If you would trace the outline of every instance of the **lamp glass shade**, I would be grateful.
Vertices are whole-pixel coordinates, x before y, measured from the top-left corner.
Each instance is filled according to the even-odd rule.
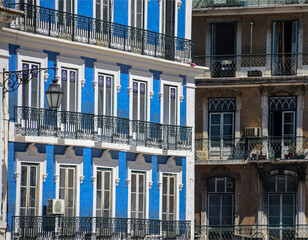
[[[60,85],[56,83],[51,83],[49,87],[45,93],[46,95],[47,100],[49,107],[50,108],[57,109],[60,107],[62,100],[63,96],[63,92],[61,88],[60,89]]]

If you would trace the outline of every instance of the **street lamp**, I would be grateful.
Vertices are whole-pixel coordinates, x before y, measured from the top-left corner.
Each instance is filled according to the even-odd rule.
[[[56,70],[55,73],[55,77],[52,81],[54,82],[51,84],[50,84],[46,92],[45,92],[47,99],[47,103],[48,101],[49,108],[54,109],[58,109],[60,106],[62,99],[63,95],[63,91],[60,87],[60,85],[56,82],[58,82],[58,78],[56,75]]]
[[[54,109],[58,109],[60,106],[62,100],[63,94],[63,92],[58,83],[57,70],[56,64],[54,68],[34,68],[25,70],[15,71],[7,71],[3,70],[3,93],[12,92],[16,91],[20,85],[26,84],[30,82],[32,78],[37,76],[38,72],[44,72],[45,74],[44,78],[48,77],[48,70],[52,69],[55,73],[55,78],[51,81],[53,81],[53,83],[49,85],[48,89],[45,93],[46,95],[49,108]]]

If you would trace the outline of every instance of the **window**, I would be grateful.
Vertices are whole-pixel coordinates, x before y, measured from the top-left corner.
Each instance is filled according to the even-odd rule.
[[[112,116],[113,114],[113,100],[112,102],[113,96],[113,86],[114,78],[113,76],[99,73],[98,76],[98,114],[101,115],[105,115]]]
[[[133,172],[132,171],[131,178],[131,218],[146,218],[146,214],[145,209],[146,211],[146,189],[145,187],[146,177],[145,173]]]
[[[161,1],[162,7],[162,33],[167,35],[174,36],[175,34],[175,0],[163,0]]]
[[[209,100],[209,129],[210,147],[210,151],[211,157],[215,157],[215,156],[220,158],[225,157],[230,157],[231,154],[233,154],[234,129],[234,122],[235,102],[235,98],[214,98]]]
[[[163,178],[162,201],[162,220],[165,220],[172,221],[176,220],[176,176],[171,174],[163,174]]]
[[[269,178],[268,183],[268,221],[269,225],[287,225],[289,226],[295,224],[295,202],[296,180],[294,176],[288,175],[274,175]],[[295,236],[291,237],[292,235],[292,230],[288,230],[284,231],[282,230],[270,230],[270,235],[278,239],[285,239],[284,235],[288,236],[288,239],[295,239]]]
[[[98,19],[106,21],[111,21],[112,17],[112,0],[96,0],[96,19]]]
[[[28,77],[32,80],[27,83],[22,85],[22,104],[23,106],[34,107],[38,107],[40,106],[39,101],[40,103],[40,73],[36,70],[40,68],[40,64],[36,63],[27,62],[23,61],[22,64],[22,69],[25,70],[32,70],[28,72],[23,73],[27,76],[24,77]],[[32,76],[28,76],[29,73]]]
[[[272,75],[289,75],[296,74],[297,69],[297,56],[298,34],[298,21],[274,21],[273,24],[272,50]]]
[[[233,225],[233,212],[234,190],[234,181],[232,178],[224,177],[216,177],[208,180],[208,225],[213,226],[229,225]]]
[[[131,26],[134,27],[142,29],[144,28],[144,0],[131,0]]]
[[[146,82],[144,82],[133,80],[133,120],[147,121],[146,120],[146,107],[147,101],[146,103],[147,95],[147,86]]]
[[[73,0],[59,0],[58,10],[62,12],[70,13],[74,13],[75,1]]]
[[[78,88],[77,87],[78,71],[74,69],[65,68],[61,68],[61,78],[62,88],[64,93],[62,103],[62,110],[65,111],[70,111],[74,112],[77,111]]]
[[[107,169],[98,169],[97,172],[97,180],[96,201],[96,217],[111,217],[112,203],[112,174],[111,170]]]
[[[212,26],[212,42],[211,53],[213,56],[211,60],[211,67],[212,65],[211,73],[212,77],[235,77],[236,66],[235,62],[236,46],[236,23],[213,23]],[[226,38],[229,41],[225,41]]]
[[[65,202],[65,211],[64,215],[67,216],[75,216],[76,186],[76,171],[75,167],[68,167],[60,166],[60,176],[59,195],[59,199],[63,199]]]
[[[164,85],[164,124],[171,125],[177,125],[177,88],[173,86]]]
[[[38,175],[39,173],[38,169],[38,165],[30,164],[22,164],[21,166],[21,170],[20,199],[20,216],[36,216],[37,214],[38,188],[37,190],[39,183],[39,179]]]

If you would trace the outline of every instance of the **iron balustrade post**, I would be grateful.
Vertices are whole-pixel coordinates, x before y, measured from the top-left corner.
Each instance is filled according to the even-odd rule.
[[[49,21],[49,25],[48,36],[50,36],[51,30],[51,9],[49,9],[48,12],[49,16],[48,17]]]

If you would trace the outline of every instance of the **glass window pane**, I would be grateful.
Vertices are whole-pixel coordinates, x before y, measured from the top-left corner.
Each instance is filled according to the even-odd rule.
[[[27,192],[26,188],[23,188],[22,186],[21,191],[21,197],[20,206],[22,207],[26,207],[26,198]]]
[[[104,89],[103,87],[99,87],[98,96],[98,113],[99,115],[103,115],[104,113],[104,109],[103,111],[104,105]]]
[[[138,120],[145,121],[146,119],[146,93],[142,94],[140,94],[140,119]]]
[[[104,194],[104,209],[109,209],[110,205],[110,201],[109,196],[110,198],[109,194],[111,194],[107,191],[105,191]]]
[[[101,209],[101,205],[102,197],[101,199],[102,195],[101,197],[102,193],[101,191],[97,191],[96,202],[96,207],[97,209]]]
[[[133,120],[138,120],[138,92],[134,92],[133,95]]]
[[[63,187],[64,189],[65,185],[65,169],[60,169],[60,187]]]
[[[170,187],[169,185],[170,190],[170,194],[173,195],[174,195],[174,189],[175,191],[174,187],[175,188],[174,184],[175,186],[175,181],[173,180],[176,180],[172,177],[170,177]]]
[[[139,192],[142,193],[144,192],[144,176],[143,175],[139,175]]]
[[[144,195],[141,193],[139,193],[139,211],[143,212],[144,208]]]
[[[36,205],[36,188],[30,188],[30,196],[29,207],[35,207]]]
[[[225,192],[225,178],[217,178],[216,182],[217,180],[217,192]]]
[[[223,117],[224,120],[223,121],[224,126],[226,124],[233,124],[233,114],[224,114]]]
[[[220,114],[211,114],[211,124],[220,124]]]
[[[68,207],[73,207],[74,205],[74,190],[72,189],[68,189]]]
[[[30,186],[36,186],[36,176],[37,178],[36,174],[37,176],[36,171],[36,167],[31,167],[30,174]]]
[[[137,194],[133,193],[131,195],[131,211],[136,211],[136,195]]]
[[[110,190],[110,172],[107,172],[106,170],[105,175],[104,181],[105,189],[106,190]]]
[[[163,194],[167,194],[167,177],[163,177]]]
[[[97,189],[100,190],[102,189],[102,172],[101,171],[97,171]]]
[[[136,180],[136,175],[134,174],[132,174],[131,178],[132,176],[132,178],[131,182],[132,180],[131,185],[131,192],[136,192],[136,183],[137,185]]]
[[[26,166],[22,166],[21,173],[21,186],[27,186],[27,168]]]

